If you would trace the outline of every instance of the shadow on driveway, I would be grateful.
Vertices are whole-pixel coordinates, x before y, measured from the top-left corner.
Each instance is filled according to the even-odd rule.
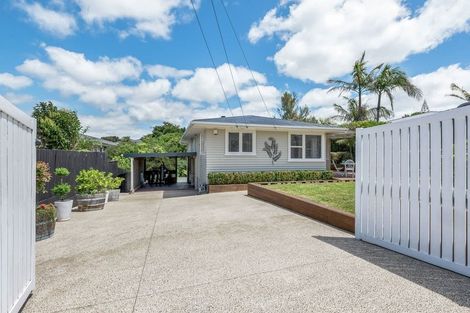
[[[470,308],[470,278],[432,265],[392,251],[387,249],[352,238],[340,237],[314,236],[313,237],[342,250],[410,281],[439,294],[449,299],[459,305]]]

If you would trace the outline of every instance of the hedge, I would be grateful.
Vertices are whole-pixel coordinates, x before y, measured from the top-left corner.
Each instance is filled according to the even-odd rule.
[[[333,175],[331,171],[317,171],[295,170],[293,171],[275,171],[253,172],[212,172],[208,174],[208,180],[210,185],[244,184],[258,182],[267,182],[290,181],[304,181],[325,180],[332,179]]]

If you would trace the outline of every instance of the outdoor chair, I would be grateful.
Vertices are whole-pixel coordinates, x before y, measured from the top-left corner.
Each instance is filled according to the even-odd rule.
[[[351,173],[351,176],[354,177],[355,177],[355,163],[353,160],[349,159],[344,162],[343,161],[345,176],[348,177],[349,177],[349,173]]]

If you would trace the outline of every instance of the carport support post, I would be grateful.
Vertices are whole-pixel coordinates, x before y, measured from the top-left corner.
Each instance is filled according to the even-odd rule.
[[[129,192],[132,193],[134,192],[134,158],[130,158],[130,185]]]

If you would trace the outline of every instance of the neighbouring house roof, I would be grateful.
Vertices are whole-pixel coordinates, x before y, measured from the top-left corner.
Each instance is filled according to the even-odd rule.
[[[238,116],[213,118],[192,120],[183,135],[182,142],[186,142],[189,138],[198,133],[198,129],[222,127],[259,128],[279,130],[277,129],[303,129],[322,130],[328,133],[347,133],[348,129],[335,126],[325,125],[306,122],[289,120],[251,115],[244,116]]]
[[[99,138],[84,134],[83,137],[84,138],[94,141],[98,142],[105,146],[117,146],[118,144],[119,143],[107,140],[100,138]]]

